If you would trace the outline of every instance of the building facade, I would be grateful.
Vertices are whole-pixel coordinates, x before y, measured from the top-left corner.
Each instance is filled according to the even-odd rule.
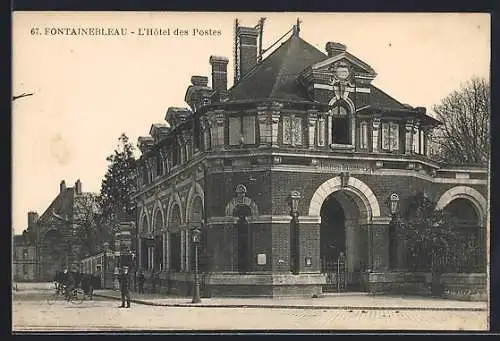
[[[56,272],[67,268],[74,268],[80,266],[80,250],[81,244],[77,240],[80,223],[87,218],[91,219],[92,214],[96,212],[95,196],[93,193],[83,192],[80,180],[76,181],[74,187],[67,187],[64,179],[60,184],[58,194],[40,217],[37,212],[28,212],[28,228],[23,232],[24,244],[29,250],[30,259],[34,261],[31,265],[34,269],[34,279],[38,281],[52,281]],[[22,252],[24,246],[18,249],[14,243],[14,264],[17,260],[16,252]]]
[[[137,164],[138,190],[134,197],[137,203],[138,247],[138,265],[147,276],[160,278],[163,292],[191,294],[194,260],[191,240],[193,227],[202,227],[199,262],[202,275],[202,296],[315,296],[325,290],[334,267],[342,260],[342,289],[361,291],[386,291],[408,280],[408,261],[403,241],[392,242],[390,200],[396,196],[402,211],[410,198],[421,192],[429,195],[439,208],[462,215],[485,254],[485,241],[488,212],[488,174],[485,168],[452,168],[430,159],[432,132],[439,122],[427,115],[425,108],[402,104],[372,84],[377,73],[366,63],[348,52],[344,44],[328,42],[324,53],[301,39],[296,25],[291,36],[262,61],[259,55],[257,28],[237,27],[236,82],[229,90],[227,84],[227,57],[210,56],[211,86],[205,76],[193,76],[185,96],[187,108],[169,107],[165,119],[168,124],[153,124],[148,136],[140,137],[138,143],[142,154]],[[425,281],[425,276],[415,281]]]
[[[34,245],[30,245],[26,239],[24,235],[13,235],[13,260],[12,264],[13,266],[12,271],[13,271],[12,275],[13,281],[18,282],[28,282],[36,280],[37,268],[36,249]]]

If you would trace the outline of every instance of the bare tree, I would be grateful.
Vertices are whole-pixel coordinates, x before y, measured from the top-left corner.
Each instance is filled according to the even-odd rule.
[[[490,152],[490,115],[491,111],[490,104],[490,86],[488,81],[483,78],[474,77],[462,85],[460,89],[453,92],[443,99],[440,104],[436,105],[433,109],[436,114],[438,119],[443,123],[435,132],[435,156],[438,160],[449,163],[459,165],[478,165],[483,166],[488,164]]]
[[[92,193],[83,193],[75,197],[73,214],[72,218],[62,216],[53,211],[52,214],[55,218],[73,226],[74,230],[75,245],[78,246],[79,253],[79,257],[94,253],[101,241],[103,232],[99,223],[101,210],[99,204],[97,195]]]

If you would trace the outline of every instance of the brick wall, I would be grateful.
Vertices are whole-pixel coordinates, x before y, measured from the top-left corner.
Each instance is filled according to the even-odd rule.
[[[243,184],[247,189],[247,196],[255,202],[258,207],[260,215],[266,215],[271,214],[271,208],[273,205],[271,198],[271,180],[269,171],[261,171],[259,172],[239,172],[210,174],[207,178],[207,198],[211,198],[207,202],[207,212],[209,216],[225,216],[225,206],[236,195],[235,191],[237,184]]]
[[[299,272],[318,272],[321,270],[320,257],[320,228],[319,224],[304,223],[299,221],[299,234],[300,248],[298,256],[300,260]],[[306,266],[306,258],[311,258],[311,266]]]
[[[286,272],[290,271],[290,224],[272,224],[272,249],[273,257],[272,268],[273,272]]]

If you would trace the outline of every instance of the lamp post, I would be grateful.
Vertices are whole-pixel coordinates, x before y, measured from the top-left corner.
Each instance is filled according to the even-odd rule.
[[[192,303],[199,303],[201,302],[200,295],[200,285],[198,275],[198,246],[200,242],[200,237],[201,231],[198,227],[194,227],[192,231],[192,243],[194,244],[195,250],[195,261],[194,282],[194,287],[193,294]]]
[[[395,218],[398,212],[398,209],[399,197],[396,193],[392,193],[390,197],[390,208],[392,217]]]
[[[394,269],[396,267],[400,265],[398,248],[396,228],[398,224],[398,220],[397,216],[399,207],[399,196],[395,193],[390,194],[390,205],[391,219],[389,229],[389,256],[390,254],[389,263],[390,268]]]
[[[291,272],[295,274],[299,273],[300,265],[300,260],[298,255],[299,245],[298,225],[299,223],[298,219],[299,215],[298,209],[298,205],[301,195],[298,191],[293,191],[290,193],[289,200],[291,221],[290,226],[290,263]]]

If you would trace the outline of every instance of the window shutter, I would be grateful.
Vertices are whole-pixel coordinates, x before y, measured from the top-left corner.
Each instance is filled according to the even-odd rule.
[[[382,149],[385,150],[389,150],[390,146],[389,137],[389,124],[387,123],[383,123],[381,124],[382,128]]]
[[[293,139],[295,144],[297,145],[301,145],[302,143],[302,117],[294,117],[293,122]]]
[[[292,137],[291,128],[291,121],[290,116],[283,116],[283,128],[282,126],[283,132],[283,143],[286,144],[291,144],[291,135]]]
[[[399,125],[396,123],[392,123],[391,121],[390,125],[391,143],[391,151],[395,151],[399,150]]]

